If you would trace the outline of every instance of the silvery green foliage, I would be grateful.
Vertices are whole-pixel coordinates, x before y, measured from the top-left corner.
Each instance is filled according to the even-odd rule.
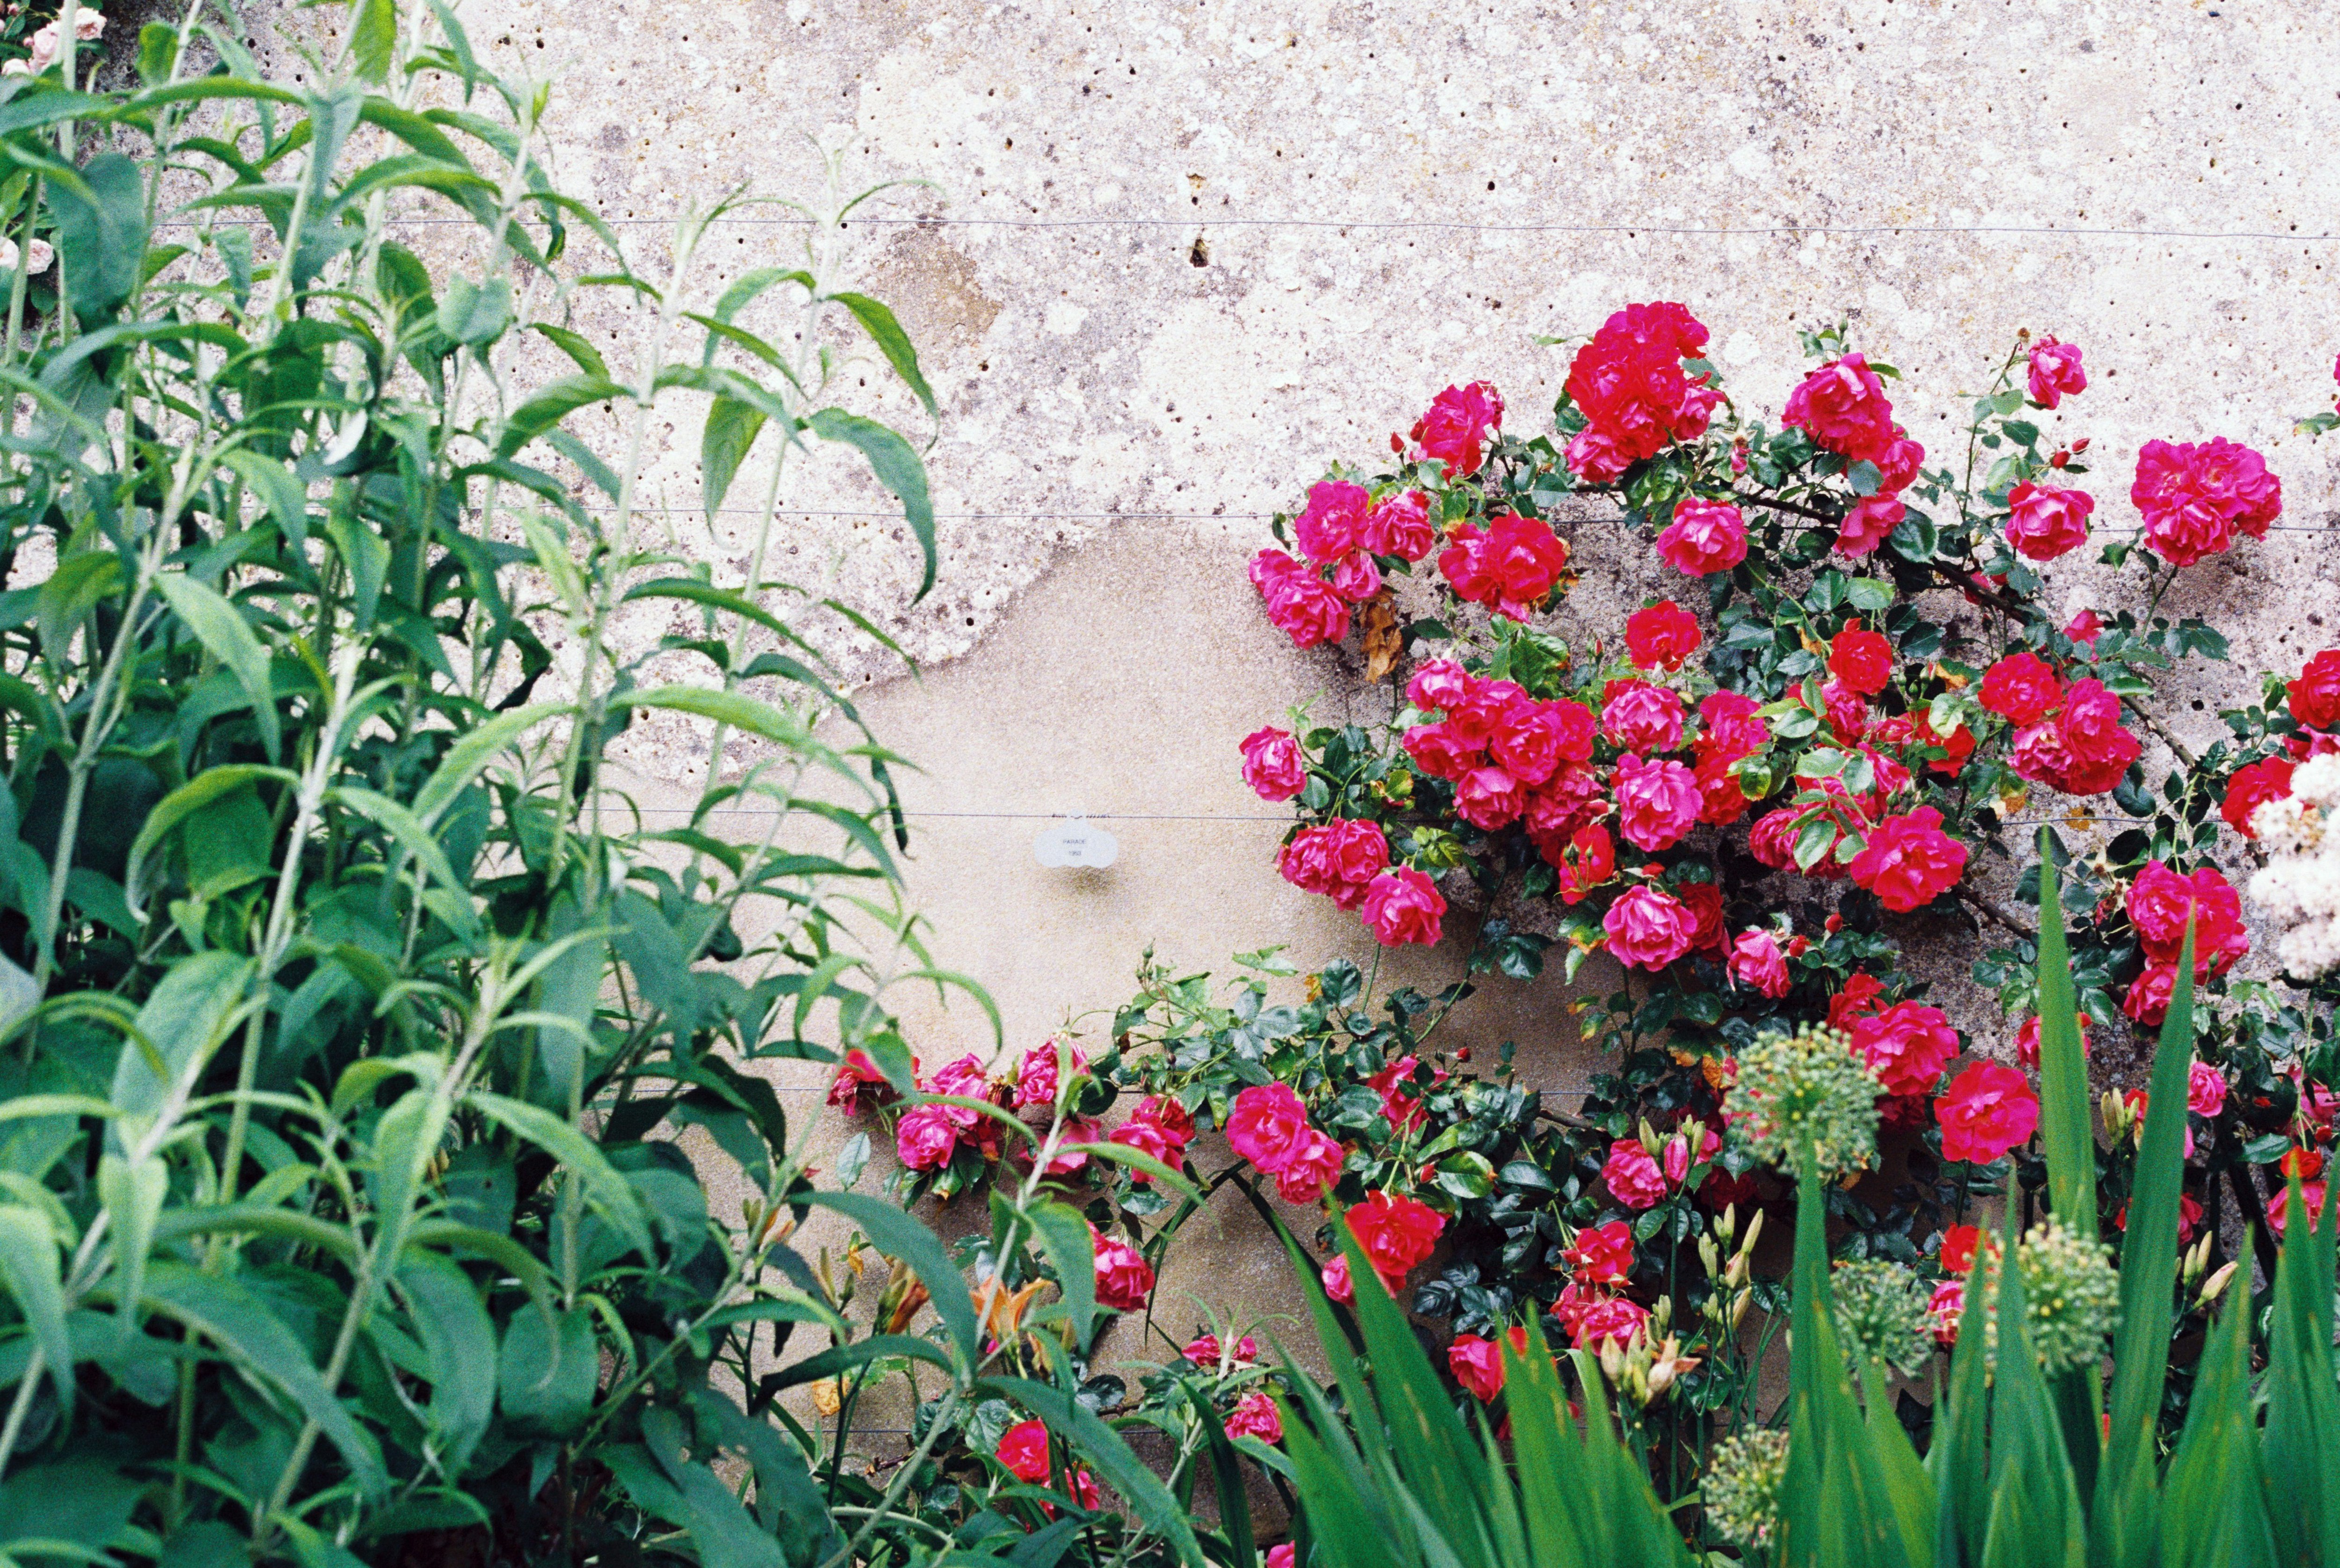
[[[447,8],[357,0],[295,83],[263,78],[234,19],[196,4],[135,39],[134,85],[76,94],[74,62],[0,82],[0,212],[15,234],[54,233],[55,271],[13,271],[5,309],[0,613],[0,1548],[177,1563],[400,1561],[412,1532],[467,1532],[499,1562],[639,1561],[645,1546],[709,1563],[818,1564],[847,1543],[775,1404],[775,1355],[796,1326],[840,1321],[786,1237],[817,1195],[782,1106],[753,1062],[857,1047],[907,1081],[887,993],[934,973],[897,888],[903,821],[878,747],[794,619],[822,601],[768,578],[783,459],[811,442],[844,442],[898,495],[933,578],[931,515],[914,441],[828,400],[849,355],[868,358],[933,406],[912,349],[883,305],[842,289],[838,213],[806,213],[807,262],[719,286],[698,258],[709,217],[642,237],[655,270],[552,182],[539,152],[547,89],[487,73]],[[706,417],[707,508],[749,467],[761,495],[744,581],[645,544],[635,474],[678,400]],[[601,779],[604,747],[644,710],[698,725],[715,765],[689,819],[644,826]],[[609,358],[569,323],[583,291],[615,291],[634,306],[642,342]],[[756,1195],[745,1216],[717,1214],[674,1136],[692,1126]],[[668,605],[689,632],[632,656],[609,635],[621,605]],[[961,1288],[926,1357],[969,1379],[974,1324]],[[607,461],[564,427],[588,408],[614,418],[622,452]],[[530,382],[519,368],[550,342],[574,373]],[[683,684],[653,683],[643,660],[683,650]],[[897,1211],[896,1255],[934,1243]]]

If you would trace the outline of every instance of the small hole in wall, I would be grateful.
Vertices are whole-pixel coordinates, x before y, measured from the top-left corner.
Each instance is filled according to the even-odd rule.
[[[1192,245],[1188,258],[1192,265],[1198,268],[1206,267],[1209,263],[1209,255],[1206,242],[1199,236]]]

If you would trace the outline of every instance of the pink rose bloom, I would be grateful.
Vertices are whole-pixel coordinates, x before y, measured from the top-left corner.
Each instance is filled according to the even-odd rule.
[[[1788,869],[1793,866],[1793,846],[1800,830],[1796,821],[1797,812],[1792,809],[1781,807],[1759,818],[1750,830],[1749,847],[1750,854],[1761,864],[1772,869]]]
[[[1242,1397],[1225,1419],[1224,1429],[1228,1437],[1253,1436],[1268,1444],[1280,1444],[1283,1434],[1279,1413],[1272,1397],[1264,1392],[1254,1392]]]
[[[1910,912],[1929,903],[1958,883],[1968,860],[1967,848],[1940,830],[1941,814],[1933,807],[1920,807],[1907,814],[1887,819],[1868,834],[1865,847],[1848,867],[1854,883],[1875,893],[1886,909],[1898,913]]]
[[[1383,580],[1377,565],[1369,556],[1358,551],[1344,559],[1334,569],[1331,583],[1332,590],[1345,602],[1354,605],[1372,598],[1381,590]]]
[[[1504,710],[1488,747],[1497,765],[1529,787],[1543,783],[1578,743],[1578,725],[1581,720],[1584,757],[1590,758],[1591,716],[1580,704],[1561,701],[1541,702],[1525,700]]]
[[[1579,1311],[1572,1326],[1573,1345],[1580,1349],[1595,1348],[1601,1340],[1614,1340],[1621,1345],[1631,1340],[1642,1327],[1650,1316],[1649,1311],[1625,1296],[1617,1296],[1592,1301]]]
[[[1566,567],[1571,551],[1545,522],[1511,513],[1492,515],[1483,532],[1475,524],[1462,523],[1450,536],[1452,542],[1438,557],[1438,568],[1460,597],[1513,620],[1526,620],[1531,609],[1548,596]]]
[[[1790,977],[1784,957],[1771,931],[1759,928],[1741,932],[1730,949],[1727,968],[1730,979],[1774,1000],[1785,995],[1790,986]]]
[[[1891,411],[1881,379],[1868,368],[1863,354],[1849,353],[1813,371],[1791,392],[1781,415],[1781,424],[1803,429],[1817,446],[1856,461],[1873,458],[1895,439]]]
[[[2176,975],[2174,960],[2149,964],[2131,986],[2124,999],[2122,1011],[2135,1022],[2148,1027],[2157,1027],[2164,1022],[2173,997]]]
[[[1199,1368],[1215,1368],[1222,1359],[1222,1343],[1215,1334],[1204,1334],[1192,1340],[1181,1352],[1185,1359]],[[1234,1365],[1240,1366],[1256,1361],[1258,1345],[1253,1336],[1245,1335],[1238,1339],[1229,1358]]]
[[[1839,522],[1839,534],[1834,548],[1840,553],[1854,556],[1869,554],[1887,540],[1906,516],[1906,506],[1895,496],[1881,493],[1860,498]]]
[[[1304,1206],[1318,1203],[1341,1175],[1346,1155],[1341,1145],[1322,1131],[1307,1126],[1295,1135],[1286,1148],[1284,1165],[1274,1172],[1279,1196],[1286,1203]]]
[[[1562,1253],[1578,1283],[1595,1286],[1621,1285],[1631,1274],[1634,1264],[1634,1241],[1630,1222],[1619,1220],[1578,1230],[1574,1245]]]
[[[2215,1118],[2223,1109],[2227,1097],[2228,1086],[2222,1073],[2214,1066],[2196,1059],[2189,1067],[2188,1092],[2188,1110],[2196,1114]]]
[[[2046,409],[2056,409],[2064,395],[2075,395],[2085,390],[2087,381],[2081,362],[2082,355],[2079,346],[2062,342],[2051,336],[2040,339],[2031,350],[2028,358],[2028,388],[2032,400]]]
[[[1612,1144],[1602,1170],[1602,1181],[1615,1198],[1627,1208],[1638,1211],[1651,1207],[1665,1196],[1667,1182],[1660,1165],[1635,1138],[1625,1138]]]
[[[2242,919],[2238,895],[2216,866],[2203,866],[2188,877],[2178,875],[2159,860],[2153,860],[2139,874],[2127,898],[2127,910],[2148,958],[2173,965],[2179,954],[2189,909],[2195,918],[2196,978],[2201,980],[2223,972],[2248,952],[2248,937]]]
[[[1469,696],[1472,679],[1457,661],[1448,659],[1434,659],[1419,666],[1406,686],[1408,701],[1425,711],[1454,709]]]
[[[1748,534],[1742,513],[1735,505],[1688,497],[1676,504],[1671,523],[1657,535],[1656,545],[1662,559],[1690,575],[1700,576],[1730,570],[1744,561],[1748,551]]]
[[[1915,481],[1920,472],[1925,453],[1922,444],[1908,437],[1906,431],[1897,423],[1894,427],[1894,439],[1879,452],[1871,454],[1870,461],[1879,467],[1880,474],[1879,494],[1888,496],[1896,496]]]
[[[1945,1095],[1935,1103],[1935,1114],[1942,1130],[1942,1155],[1948,1160],[1990,1163],[2028,1140],[2038,1126],[2039,1100],[2020,1071],[1996,1062],[1983,1061],[1971,1064],[1953,1080]]]
[[[1689,950],[1697,935],[1697,919],[1691,910],[1672,896],[1645,884],[1628,888],[1607,911],[1602,921],[1611,950],[1623,965],[1658,970],[1680,958]]]
[[[1408,1054],[1365,1078],[1366,1086],[1380,1096],[1383,1113],[1395,1129],[1403,1133],[1420,1126],[1426,1114],[1414,1077],[1420,1064],[1417,1057]],[[1448,1075],[1443,1068],[1433,1067],[1432,1087],[1444,1081]]]
[[[1354,1300],[1353,1285],[1350,1276],[1346,1254],[1335,1257],[1321,1270],[1321,1283],[1330,1300],[1345,1304],[1353,1304]]]
[[[1702,728],[1694,744],[1700,759],[1735,760],[1763,749],[1770,742],[1770,730],[1759,715],[1760,705],[1753,700],[1733,691],[1716,691],[1701,700],[1698,708]]]
[[[1296,1549],[1294,1543],[1287,1542],[1278,1543],[1268,1548],[1264,1559],[1264,1568],[1296,1568]]]
[[[1142,1310],[1155,1285],[1155,1271],[1139,1252],[1117,1236],[1109,1236],[1092,1228],[1096,1305],[1115,1311]]]
[[[1483,749],[1472,743],[1450,720],[1414,726],[1404,732],[1400,743],[1419,771],[1432,777],[1457,782],[1485,760]]]
[[[901,1165],[912,1170],[937,1169],[950,1163],[960,1130],[949,1120],[950,1107],[919,1106],[905,1113],[897,1126],[897,1150]]]
[[[1363,548],[1374,556],[1396,556],[1412,562],[1426,555],[1435,541],[1436,534],[1428,519],[1428,496],[1417,489],[1395,493],[1370,508],[1361,535]]]
[[[1332,898],[1344,909],[1354,910],[1363,903],[1371,881],[1389,866],[1387,839],[1378,824],[1362,819],[1336,819],[1327,824],[1301,829],[1284,848],[1279,856],[1279,869],[1285,879],[1303,890]]]
[[[1020,1065],[1012,1100],[1014,1107],[1020,1109],[1035,1106],[1054,1106],[1058,1092],[1058,1065],[1056,1043],[1052,1039],[1028,1051]],[[1070,1048],[1069,1054],[1074,1074],[1085,1071],[1088,1063],[1085,1054],[1077,1047]]]
[[[1102,1129],[1093,1119],[1073,1118],[1064,1123],[1063,1142],[1074,1145],[1092,1144],[1102,1140]],[[1061,1176],[1074,1174],[1087,1166],[1089,1156],[1086,1152],[1076,1150],[1059,1154],[1052,1158],[1042,1174],[1047,1176]],[[1019,1150],[1016,1155],[1022,1164],[1030,1165],[1030,1150]]]
[[[1139,1115],[1133,1115],[1108,1136],[1107,1141],[1133,1149],[1175,1168],[1181,1151],[1159,1123]],[[1149,1184],[1155,1179],[1149,1173],[1133,1169],[1131,1177],[1137,1182]]]
[[[2019,1027],[2015,1040],[2015,1049],[2018,1063],[2027,1068],[2037,1070],[2040,1065],[2040,1019],[2036,1014],[2026,1019]],[[2089,1023],[2085,1013],[2077,1015],[2079,1039],[2084,1059],[2090,1054]]]
[[[1383,946],[1412,944],[1434,945],[1440,940],[1446,902],[1429,875],[1412,868],[1397,868],[1374,878],[1368,886],[1362,911],[1363,921]]]
[[[1621,477],[1635,460],[1631,452],[1618,442],[1612,433],[1590,425],[1577,434],[1565,451],[1566,464],[1578,477],[1591,484],[1608,484]]]
[[[1047,1430],[1042,1422],[1029,1419],[1006,1430],[996,1446],[994,1457],[1012,1474],[1029,1484],[1045,1484],[1048,1479],[1050,1472]]]
[[[1619,760],[1615,774],[1615,795],[1621,837],[1651,853],[1668,849],[1686,837],[1698,821],[1702,803],[1700,785],[1693,770],[1671,759],[1645,762],[1631,753]]]
[[[1611,742],[1622,749],[1645,754],[1669,752],[1681,747],[1685,710],[1680,696],[1671,690],[1638,680],[1611,681],[1605,690],[1601,717],[1602,729]]]
[[[2324,1180],[2303,1181],[2301,1191],[2311,1234],[2318,1228],[2326,1196],[2326,1184]],[[2288,1184],[2284,1189],[2276,1193],[2266,1212],[2268,1228],[2277,1239],[2284,1238],[2288,1215]]]
[[[1293,734],[1270,726],[1254,732],[1241,741],[1244,779],[1264,801],[1279,802],[1293,799],[1304,788],[1307,777],[1304,758]]]
[[[1472,769],[1455,783],[1454,808],[1457,815],[1470,824],[1491,831],[1517,820],[1526,809],[1527,790],[1523,782],[1502,768],[1491,766]]]
[[[1476,382],[1463,387],[1451,386],[1440,393],[1411,431],[1414,458],[1443,461],[1448,479],[1465,478],[1477,471],[1483,461],[1483,446],[1500,426],[1504,406],[1501,395],[1490,382]]]
[[[1641,669],[1678,670],[1703,639],[1695,617],[1672,600],[1663,600],[1629,615],[1624,634],[1631,661]]]
[[[2005,530],[2008,542],[2019,554],[2038,561],[2051,561],[2087,542],[2093,498],[2080,490],[2043,487],[2025,480],[2009,493],[2010,516]]]
[[[1938,1345],[1945,1348],[1956,1346],[1959,1323],[1965,1309],[1965,1286],[1962,1279],[1947,1279],[1935,1284],[1928,1306],[1928,1327]]]
[[[1311,486],[1305,509],[1294,520],[1294,536],[1302,550],[1312,561],[1327,565],[1339,561],[1359,549],[1371,496],[1364,488],[1344,481],[1326,480]]]
[[[1888,1093],[1899,1096],[1923,1095],[1933,1090],[1944,1067],[1960,1050],[1958,1036],[1940,1009],[1906,1000],[1854,1022],[1849,1032],[1852,1047],[1878,1077]]]
[[[1270,621],[1290,637],[1295,649],[1306,649],[1323,643],[1337,643],[1347,637],[1351,603],[1313,570],[1281,551],[1264,550],[1254,561],[1250,576],[1260,588]]]
[[[1302,1132],[1308,1126],[1304,1107],[1290,1086],[1280,1082],[1246,1087],[1235,1097],[1225,1130],[1231,1147],[1262,1171],[1271,1174],[1281,1170],[1290,1158]]]
[[[971,1053],[945,1065],[922,1087],[929,1093],[969,1099],[988,1100],[992,1093],[985,1066]],[[982,1114],[972,1108],[953,1106],[937,1107],[953,1125],[962,1129],[975,1128]]]

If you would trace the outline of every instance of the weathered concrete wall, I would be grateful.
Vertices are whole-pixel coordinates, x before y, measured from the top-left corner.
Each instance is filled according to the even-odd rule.
[[[791,548],[902,634],[930,672],[868,695],[878,731],[923,765],[912,891],[935,916],[937,957],[989,985],[1018,1050],[1068,1017],[1120,1001],[1144,945],[1194,966],[1281,939],[1304,962],[1365,946],[1356,927],[1275,878],[1268,816],[1233,776],[1234,739],[1310,692],[1359,701],[1336,655],[1294,655],[1258,618],[1239,565],[1324,460],[1363,460],[1448,382],[1487,376],[1503,387],[1516,430],[1542,424],[1565,364],[1532,335],[1582,333],[1627,300],[1683,299],[1709,325],[1735,396],[1773,413],[1797,372],[1795,327],[1848,316],[1863,346],[1903,368],[1903,420],[1936,449],[2019,326],[2082,343],[2093,382],[2050,426],[2094,440],[2100,524],[2134,527],[2126,482],[2141,442],[2224,434],[2261,447],[2285,481],[2287,531],[2189,575],[2185,607],[2218,611],[2245,668],[2295,664],[2320,632],[2339,565],[2325,537],[2338,449],[2291,438],[2290,421],[2330,398],[2340,204],[2340,13],[2320,5],[1987,3],[1581,5],[897,4],[463,0],[473,39],[498,61],[561,69],[555,114],[565,174],[614,218],[648,223],[739,182],[806,195],[817,174],[804,136],[844,147],[855,175],[936,181],[866,234],[866,283],[901,309],[947,409],[931,463],[944,520],[941,586],[906,612],[912,555],[875,510],[878,497],[842,466],[791,487]],[[1255,1311],[1286,1307],[1280,1265],[1231,1211],[1221,1245],[1191,1247],[1165,1283]],[[1575,1081],[1559,987],[1552,980],[1485,997],[1466,1027],[1482,1038],[1522,1037],[1543,1082]],[[1107,874],[1042,870],[1023,817],[1073,809],[1161,819],[1113,821],[1123,859]],[[1584,532],[1591,576],[1569,616],[1599,614],[1655,583],[1644,554]],[[971,1007],[908,1010],[929,1061],[988,1040]],[[768,224],[726,228],[713,249],[726,270],[786,257],[793,233]],[[645,774],[684,779],[697,759],[652,738],[628,754]],[[682,518],[683,541],[737,572],[741,541]],[[2198,737],[2218,692],[2186,689],[2163,705]],[[2059,563],[2057,589],[2104,604],[2097,569]],[[583,324],[615,341],[623,313],[596,306]],[[909,420],[907,399],[870,389],[877,409]]]

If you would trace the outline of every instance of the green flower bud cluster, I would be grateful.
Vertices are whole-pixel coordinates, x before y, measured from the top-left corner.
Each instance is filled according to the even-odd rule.
[[[1929,1292],[1912,1269],[1884,1259],[1866,1259],[1838,1265],[1831,1277],[1835,1325],[1846,1350],[1860,1364],[1878,1362],[1905,1375],[1912,1375],[1929,1362],[1932,1351],[1928,1315]]]
[[[1700,1495],[1709,1524],[1728,1542],[1745,1552],[1766,1545],[1776,1532],[1788,1458],[1789,1434],[1786,1431],[1767,1429],[1743,1432],[1720,1443],[1710,1451],[1707,1468],[1700,1484]]]
[[[1885,1092],[1878,1077],[1852,1050],[1848,1037],[1839,1030],[1804,1024],[1792,1035],[1775,1033],[1763,1036],[1737,1057],[1735,1081],[1726,1096],[1725,1109],[1738,1136],[1764,1162],[1801,1177],[1809,1174],[1823,1180],[1873,1164],[1879,1117],[1875,1101]],[[1808,1148],[1819,1169],[1808,1173],[1800,1168]]]

